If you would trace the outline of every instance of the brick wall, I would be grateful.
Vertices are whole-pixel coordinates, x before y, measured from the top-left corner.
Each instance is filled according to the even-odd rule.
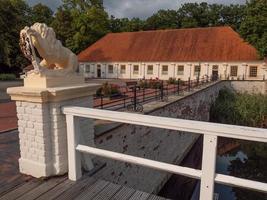
[[[55,175],[63,174],[67,172],[68,167],[67,162],[67,145],[66,124],[65,115],[62,114],[61,107],[71,105],[71,106],[92,107],[92,96],[58,102],[48,103],[35,103],[18,101],[16,102],[17,110],[20,145],[20,151],[21,157],[19,161],[20,165],[20,170],[22,173],[34,175],[37,177]],[[79,118],[81,136],[83,139],[84,144],[90,145],[94,144],[93,124],[91,119]]]

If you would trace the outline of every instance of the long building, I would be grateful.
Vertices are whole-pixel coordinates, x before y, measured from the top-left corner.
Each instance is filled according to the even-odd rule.
[[[218,76],[222,78],[237,79],[263,79],[267,78],[267,66],[263,59],[261,59],[255,48],[243,40],[238,33],[234,31],[231,27],[226,26],[224,27],[192,28],[186,29],[162,30],[118,33],[110,33],[105,36],[79,54],[80,71],[84,73],[85,77],[92,78],[108,78],[131,79],[145,79],[158,78],[164,80],[171,78],[186,80],[190,77],[192,79],[199,77]]]

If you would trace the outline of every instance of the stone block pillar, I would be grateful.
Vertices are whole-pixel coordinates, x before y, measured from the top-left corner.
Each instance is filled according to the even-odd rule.
[[[42,89],[38,88],[20,87],[8,88],[7,92],[11,95],[12,100],[16,100],[18,122],[18,126],[20,145],[20,157],[19,162],[20,172],[26,174],[36,177],[45,177],[64,174],[68,171],[68,169],[66,123],[65,116],[61,111],[62,106],[70,106],[93,107],[93,95],[99,86],[95,84],[81,84],[76,86],[62,87],[44,88]],[[94,135],[93,122],[89,119],[85,119],[81,118],[79,122],[81,141],[87,145],[94,145]],[[83,157],[83,164],[84,168],[88,169],[92,168],[91,160],[87,157]]]

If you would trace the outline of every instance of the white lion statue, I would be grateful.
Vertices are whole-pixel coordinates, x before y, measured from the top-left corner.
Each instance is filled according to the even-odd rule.
[[[61,75],[65,73],[75,73],[78,69],[78,61],[77,57],[73,52],[62,45],[60,41],[56,39],[55,31],[50,27],[43,23],[36,23],[32,26],[23,28],[20,33],[20,46],[22,51],[26,58],[28,58],[32,63],[34,67],[34,72],[36,73],[52,74],[57,74],[56,71],[60,71]],[[34,51],[37,50],[37,52]]]

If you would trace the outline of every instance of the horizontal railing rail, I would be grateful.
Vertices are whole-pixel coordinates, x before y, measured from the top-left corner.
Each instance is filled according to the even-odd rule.
[[[200,200],[212,200],[213,196],[214,184],[215,182],[221,184],[245,188],[266,193],[267,193],[267,183],[249,180],[232,176],[215,173],[217,142],[218,136],[223,137],[247,140],[267,143],[267,131],[266,129],[229,125],[214,123],[180,119],[162,117],[136,114],[111,111],[87,108],[75,107],[63,107],[63,113],[66,114],[67,125],[69,169],[69,179],[76,180],[81,177],[81,165],[80,154],[81,152],[130,163],[155,169],[171,173],[182,175],[201,180],[200,195]],[[203,134],[204,136],[203,146],[202,169],[200,170],[192,168],[184,167],[152,160],[96,148],[83,145],[79,143],[78,124],[74,122],[77,117],[83,117],[87,118],[105,120],[130,124],[166,129],[186,132]]]

